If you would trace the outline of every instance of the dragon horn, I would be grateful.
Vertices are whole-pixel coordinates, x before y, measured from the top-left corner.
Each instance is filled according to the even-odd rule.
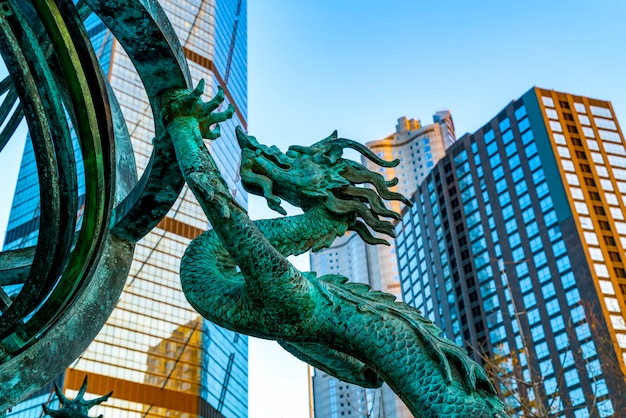
[[[368,148],[364,145],[358,142],[349,139],[343,138],[337,138],[332,142],[339,145],[343,148],[350,148],[355,150],[373,162],[377,164],[382,167],[394,167],[398,165],[400,161],[396,159],[392,161],[387,161],[380,158],[376,155]]]

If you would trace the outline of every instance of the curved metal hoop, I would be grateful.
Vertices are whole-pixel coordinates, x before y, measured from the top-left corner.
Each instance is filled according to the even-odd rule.
[[[25,283],[16,298],[0,308],[0,412],[22,400],[59,374],[87,347],[105,323],[122,291],[132,258],[134,243],[150,231],[173,205],[184,183],[174,159],[174,149],[159,123],[155,127],[157,137],[150,162],[141,179],[133,185],[127,179],[137,179],[134,164],[120,163],[115,147],[132,150],[120,109],[102,74],[78,11],[70,0],[9,0],[0,3],[0,51],[10,71],[13,94],[21,100],[13,116],[19,124],[22,113],[26,115],[36,157],[40,185],[41,219],[37,247],[0,254],[0,284]],[[164,13],[156,1],[144,0],[84,0],[85,4],[96,13],[126,50],[141,77],[154,110],[156,93],[169,88],[189,88],[191,78],[182,50]],[[74,128],[83,159],[85,188],[84,206],[79,205],[76,164],[70,132]],[[119,205],[114,204],[115,195],[127,196]],[[0,150],[6,141],[3,131],[0,135]]]
[[[124,48],[134,65],[143,83],[154,114],[158,114],[156,99],[161,91],[173,88],[192,88],[191,78],[184,54],[174,30],[157,1],[153,0],[117,0],[113,8],[110,1],[102,0],[85,0],[86,4],[98,15]],[[122,203],[116,208],[113,223],[113,233],[133,241],[137,241],[154,228],[172,206],[185,183],[177,164],[173,145],[160,122],[155,121],[156,138],[152,155],[147,168],[138,184]]]

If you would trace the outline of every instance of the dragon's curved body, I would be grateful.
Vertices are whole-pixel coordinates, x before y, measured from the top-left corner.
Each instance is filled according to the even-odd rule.
[[[242,150],[242,180],[249,191],[264,195],[271,207],[281,212],[281,198],[302,208],[305,213],[294,217],[253,222],[232,197],[201,138],[217,138],[219,132],[208,127],[230,115],[212,113],[221,101],[220,95],[208,103],[199,103],[201,85],[195,92],[177,91],[165,94],[161,116],[174,142],[181,170],[213,226],[212,230],[201,235],[191,243],[181,263],[181,281],[188,300],[204,317],[226,328],[257,337],[276,340],[291,353],[345,381],[368,387],[376,387],[386,381],[417,417],[505,417],[503,406],[481,367],[469,358],[463,349],[439,336],[440,331],[416,310],[384,293],[371,291],[366,285],[350,283],[343,276],[331,275],[316,277],[315,273],[300,272],[287,260],[287,256],[325,247],[348,230],[356,231],[369,243],[384,242],[372,236],[365,225],[378,232],[393,234],[392,224],[379,218],[398,216],[386,209],[380,197],[406,201],[402,196],[387,190],[395,182],[387,182],[358,163],[341,158],[343,147],[355,148],[381,165],[398,164],[384,162],[356,143],[331,136],[310,147],[291,147],[286,154],[259,144],[239,130],[237,134]],[[372,183],[376,190],[354,187],[359,183]]]

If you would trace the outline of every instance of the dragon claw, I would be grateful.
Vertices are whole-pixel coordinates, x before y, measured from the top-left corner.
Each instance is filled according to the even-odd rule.
[[[205,84],[205,80],[204,79],[200,79],[197,86],[193,90],[191,95],[197,99],[200,99],[204,91]]]
[[[221,112],[213,112],[221,106],[224,100],[224,91],[220,86],[217,93],[212,99],[207,102],[203,102],[201,98],[205,87],[205,80],[200,80],[198,84],[193,90],[181,89],[172,89],[164,91],[159,98],[160,106],[159,114],[164,125],[167,126],[175,119],[179,117],[194,117],[198,122],[202,138],[214,140],[220,136],[220,131],[217,124],[232,118],[235,112],[234,106],[230,103],[225,110]]]
[[[85,400],[83,397],[86,391],[88,382],[87,376],[85,376],[83,383],[75,399],[71,400],[65,397],[55,383],[55,391],[59,400],[62,405],[61,409],[57,410],[48,408],[46,404],[42,404],[42,408],[45,414],[52,417],[67,418],[89,418],[88,412],[91,408],[104,402],[111,396],[113,392],[111,392],[101,397],[90,400]]]
[[[218,85],[218,89],[215,95],[209,102],[205,103],[206,108],[210,112],[218,108],[222,103],[224,99],[224,91],[222,87]]]
[[[233,105],[229,104],[226,110],[222,112],[218,112],[212,113],[207,112],[207,116],[199,119],[200,130],[202,134],[203,138],[212,140],[217,139],[220,135],[220,128],[217,124],[225,121],[229,119],[234,115],[235,109]],[[215,128],[211,129],[211,125],[215,125]]]

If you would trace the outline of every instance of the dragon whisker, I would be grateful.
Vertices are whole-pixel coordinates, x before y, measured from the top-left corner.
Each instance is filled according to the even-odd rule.
[[[375,154],[368,148],[364,145],[358,142],[349,139],[343,138],[339,138],[334,140],[333,139],[333,143],[338,145],[344,148],[350,148],[355,150],[368,159],[373,162],[380,166],[385,167],[395,167],[401,162],[397,159],[391,161],[387,161],[382,159]]]
[[[363,240],[365,242],[372,245],[385,245],[389,246],[391,244],[387,240],[379,238],[374,237],[368,229],[364,223],[357,221],[352,225],[348,229],[357,233]]]
[[[352,201],[346,201],[338,199],[335,195],[330,195],[327,200],[327,207],[330,207],[335,213],[355,213],[364,220],[366,224],[376,231],[395,238],[395,231],[393,226],[390,222],[381,220],[374,215],[369,208],[360,202]]]
[[[410,201],[400,193],[393,192],[388,189],[387,184],[383,176],[378,173],[372,172],[368,170],[360,164],[353,161],[348,160],[348,164],[344,169],[342,173],[347,180],[354,184],[368,183],[373,185],[382,198],[386,200],[397,200],[407,205],[411,205]]]
[[[391,218],[399,221],[401,218],[399,214],[386,208],[383,201],[376,192],[367,188],[350,186],[341,190],[341,193],[351,197],[355,197],[363,202],[368,203],[373,213],[377,215]]]
[[[397,179],[399,178],[394,178],[386,182],[386,184],[388,188],[391,187],[393,187],[397,185],[399,180]]]

